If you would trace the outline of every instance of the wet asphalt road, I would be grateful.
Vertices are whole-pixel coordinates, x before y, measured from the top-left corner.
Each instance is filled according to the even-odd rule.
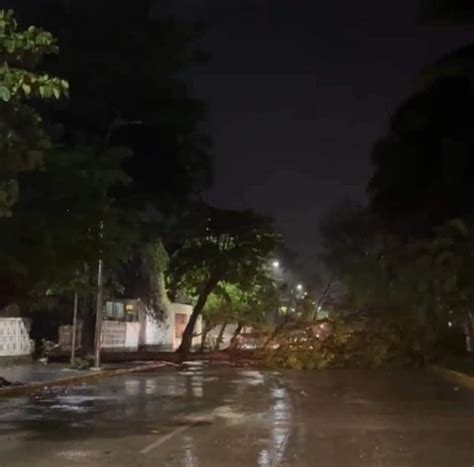
[[[154,373],[134,374],[102,381],[97,386],[83,385],[22,399],[0,401],[0,467],[117,466],[386,466],[474,466],[474,392],[454,387],[428,372],[381,372],[343,371],[280,373],[192,366],[183,370],[166,369]]]

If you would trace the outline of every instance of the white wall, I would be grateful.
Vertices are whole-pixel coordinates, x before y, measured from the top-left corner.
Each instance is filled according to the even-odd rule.
[[[122,322],[107,320],[102,321],[101,346],[106,349],[118,349],[137,350],[139,346],[140,324],[139,322]],[[72,326],[68,325],[63,325],[59,327],[59,344],[62,349],[70,349],[71,347]],[[78,326],[78,331],[76,335],[76,341],[77,347],[80,347],[81,339],[80,326]]]
[[[101,348],[125,348],[126,327],[126,323],[123,322],[105,320],[102,322],[101,335]]]
[[[0,357],[19,356],[27,355],[31,354],[33,350],[33,346],[29,336],[30,326],[30,320],[25,318],[0,318]]]
[[[170,325],[168,317],[163,317],[162,319],[156,318],[152,313],[147,311],[144,320],[143,320],[145,328],[144,331],[144,338],[141,344],[151,346],[157,346],[172,342]]]
[[[145,331],[141,333],[142,337],[141,341],[141,345],[150,346],[159,346],[166,350],[176,350],[179,346],[181,342],[181,338],[176,337],[176,330],[175,326],[176,314],[182,314],[186,315],[186,324],[192,314],[192,306],[184,304],[172,303],[169,308],[167,314],[160,319],[156,319],[152,313],[144,311],[144,316],[140,320],[145,327]],[[199,316],[195,329],[196,334],[202,333],[202,320]],[[200,345],[200,336],[193,338],[193,345]]]
[[[60,348],[66,350],[71,349],[72,343],[72,331],[73,325],[61,325],[58,329],[58,343]],[[76,348],[81,348],[82,332],[82,322],[78,321],[76,329]]]
[[[140,346],[151,346],[160,347],[164,350],[176,350],[179,346],[182,338],[176,337],[176,330],[175,326],[176,314],[182,314],[186,315],[186,325],[192,313],[192,306],[178,303],[172,303],[166,315],[162,318],[155,318],[153,314],[143,308],[139,311],[139,322],[125,322],[106,320],[102,321],[102,329],[101,344],[104,349],[128,349],[132,350],[136,349]],[[59,330],[59,341],[62,348],[70,348],[71,344],[71,333],[70,326],[61,326]],[[194,331],[196,335],[202,333],[202,320],[199,316]],[[193,339],[193,345],[200,346],[201,338],[199,335]]]
[[[128,322],[126,323],[125,346],[128,349],[138,349],[139,345],[140,323],[138,322]]]
[[[134,350],[138,349],[139,344],[140,322],[122,322],[107,320],[102,321],[101,346],[105,348],[125,349]]]

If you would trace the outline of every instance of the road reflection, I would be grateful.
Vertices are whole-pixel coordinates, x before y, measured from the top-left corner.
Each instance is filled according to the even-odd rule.
[[[284,462],[290,435],[291,415],[291,401],[287,389],[279,384],[279,378],[270,373],[258,370],[193,366],[185,369],[129,375],[102,381],[96,385],[87,385],[53,390],[9,404],[8,410],[0,411],[0,437],[20,433],[35,441],[36,451],[22,451],[22,460],[43,459],[54,445],[54,458],[91,465],[103,455],[115,456],[113,465],[122,466],[135,465],[136,456],[148,456],[151,465],[187,466],[208,465],[278,465]],[[8,453],[18,455],[12,444]],[[122,446],[126,453],[123,458],[120,454]],[[117,444],[117,438],[124,441]]]
[[[273,401],[270,411],[270,415],[271,421],[269,447],[263,449],[259,452],[258,461],[258,465],[265,466],[274,465],[278,465],[283,462],[290,435],[291,417],[291,406],[288,391],[282,387],[273,388],[271,392]]]

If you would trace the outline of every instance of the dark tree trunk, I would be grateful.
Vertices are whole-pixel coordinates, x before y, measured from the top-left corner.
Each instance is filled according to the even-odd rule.
[[[201,339],[201,344],[200,351],[203,352],[205,351],[205,348],[207,336],[211,330],[216,326],[214,325],[206,325],[203,331]]]
[[[194,308],[190,318],[183,333],[182,340],[177,352],[183,355],[187,355],[190,351],[192,346],[192,341],[196,322],[206,304],[207,300],[209,296],[216,286],[218,282],[218,279],[212,276],[211,277],[203,288],[200,294],[197,302]]]
[[[223,338],[225,330],[227,326],[227,321],[225,321],[222,325],[220,329],[219,333],[217,337],[214,349],[216,351],[218,351],[221,343],[223,342]]]
[[[237,345],[237,339],[241,332],[244,326],[245,325],[241,322],[238,322],[238,324],[230,342],[230,349],[234,349]]]

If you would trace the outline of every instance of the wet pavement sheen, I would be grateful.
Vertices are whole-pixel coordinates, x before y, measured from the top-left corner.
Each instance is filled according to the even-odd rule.
[[[209,368],[193,365],[183,369],[163,369],[152,373],[132,374],[101,381],[94,386],[84,385],[60,389],[22,399],[0,400],[0,467],[35,466],[39,467],[76,466],[227,466],[474,466],[474,391],[454,387],[428,371],[369,372],[344,370],[317,372],[273,372],[226,368]]]

